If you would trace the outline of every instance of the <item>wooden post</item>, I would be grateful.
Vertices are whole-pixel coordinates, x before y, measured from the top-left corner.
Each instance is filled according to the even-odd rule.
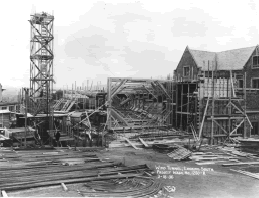
[[[24,147],[28,146],[27,145],[27,105],[28,93],[28,89],[26,88],[24,88],[25,94],[25,136]]]
[[[210,72],[209,65],[209,60],[208,63],[208,67],[207,80],[207,96],[209,99],[209,76]]]
[[[92,81],[90,89],[91,92],[92,89],[93,81]]]
[[[176,116],[175,121],[176,119],[175,124],[177,125],[175,125],[178,129],[178,112],[177,114],[178,108],[178,86],[179,84],[177,80],[176,85],[176,106],[175,111],[176,113],[175,114]]]
[[[108,77],[107,84],[107,103],[108,101],[107,106],[107,122],[108,130],[111,130],[111,112],[110,114],[111,108],[110,110],[111,106],[111,77]]]
[[[198,105],[198,101],[200,101],[200,80],[198,80],[198,74],[196,74],[196,81],[197,79],[196,84],[197,92],[198,92],[196,97],[195,98],[195,112],[199,113],[197,114],[199,115],[195,114],[195,127],[196,131],[198,131],[198,127],[199,127],[197,123],[199,119],[200,122],[200,114],[201,116],[200,107]]]
[[[182,114],[183,100],[183,85],[182,76],[181,79],[181,113],[180,122],[180,126],[181,132],[183,130],[182,123]]]
[[[211,131],[211,139],[210,144],[213,145],[213,141],[214,129],[214,105],[215,107],[214,101],[215,103],[214,94],[214,70],[213,66],[214,66],[212,63],[212,110],[211,117],[212,119],[211,128],[212,126]]]
[[[188,81],[187,86],[188,84],[187,97],[187,115],[186,113],[187,121],[188,122],[189,118],[190,114],[191,115],[189,111],[190,109],[189,105],[190,99],[189,101],[190,95],[190,85]],[[190,126],[189,128],[189,123],[188,123],[187,124],[187,131],[189,134],[189,130]]]
[[[207,98],[207,101],[203,116],[201,124],[199,130],[199,139],[200,141],[200,137],[201,137],[204,124],[205,117],[206,115],[209,102],[209,98]]]
[[[77,90],[76,81],[75,82],[75,98],[76,96]]]
[[[173,114],[174,110],[174,99],[173,101],[174,97],[174,79],[171,83],[170,81],[171,87],[170,85],[171,97],[172,97],[171,106],[172,113],[171,114],[171,120],[170,118],[171,122],[173,128],[174,121],[173,123],[174,117],[174,112]]]
[[[230,105],[231,100],[232,96],[232,85],[231,87],[232,83],[230,79],[230,81],[228,79],[228,81],[230,85],[230,89],[229,92],[230,90],[229,97],[229,101],[228,105],[229,103],[228,112],[228,117],[229,115],[228,124],[228,135],[231,131],[231,119],[230,119],[232,111],[232,105]],[[229,72],[230,78],[231,80],[232,78],[232,74],[231,70]]]
[[[243,83],[244,81],[243,85],[244,97],[244,113],[246,116],[246,107],[247,97],[246,93],[247,95],[246,90],[246,72],[245,72],[244,76],[244,80]],[[246,119],[247,119],[245,116],[244,121],[244,127],[243,138],[246,138],[247,137],[246,130],[247,130],[246,123]]]
[[[72,94],[71,99],[73,99],[73,83],[72,86]]]

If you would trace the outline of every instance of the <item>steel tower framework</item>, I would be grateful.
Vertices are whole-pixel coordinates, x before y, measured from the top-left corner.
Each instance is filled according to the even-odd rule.
[[[53,40],[54,42],[53,28],[54,16],[48,14],[44,12],[32,15],[29,21],[31,25],[30,53],[30,99],[33,101],[30,106],[29,112],[35,115],[39,113],[49,113],[50,109],[50,101],[53,90],[53,61],[54,57],[53,50]]]

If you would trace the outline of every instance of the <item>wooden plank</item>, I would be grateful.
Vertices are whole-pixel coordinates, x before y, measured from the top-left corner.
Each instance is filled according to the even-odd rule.
[[[141,143],[146,147],[149,147],[147,143],[141,138],[138,139],[142,142]]]
[[[259,179],[259,175],[245,171],[237,170],[229,169],[232,171],[234,171],[248,176],[252,177],[256,179]]]
[[[227,164],[223,164],[221,165],[226,167],[229,166],[236,166],[249,165],[255,165],[259,164],[259,162],[244,162],[242,163],[237,163]]]
[[[7,193],[3,190],[2,189],[2,193],[1,191],[3,197],[8,197]]]
[[[137,147],[128,139],[129,138],[124,137],[124,138],[133,148],[137,150],[142,149]]]
[[[199,133],[198,140],[200,140],[202,133],[204,122],[207,111],[208,106],[209,102],[209,97],[207,100],[206,106],[204,112],[204,114],[202,120],[202,124],[201,122]]]

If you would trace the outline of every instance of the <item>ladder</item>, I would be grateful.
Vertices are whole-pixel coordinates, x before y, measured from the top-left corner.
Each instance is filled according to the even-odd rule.
[[[63,107],[62,107],[61,111],[65,111],[69,105],[71,101],[72,100],[67,100]]]
[[[54,110],[58,110],[57,109],[64,100],[64,98],[62,98],[58,101],[57,102],[54,106],[53,105]]]

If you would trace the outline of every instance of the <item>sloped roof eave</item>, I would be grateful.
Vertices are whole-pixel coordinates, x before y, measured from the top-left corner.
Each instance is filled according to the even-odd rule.
[[[187,48],[191,55],[195,63],[197,68],[201,68],[200,67],[197,63],[197,60],[196,60],[188,46],[187,47]]]

